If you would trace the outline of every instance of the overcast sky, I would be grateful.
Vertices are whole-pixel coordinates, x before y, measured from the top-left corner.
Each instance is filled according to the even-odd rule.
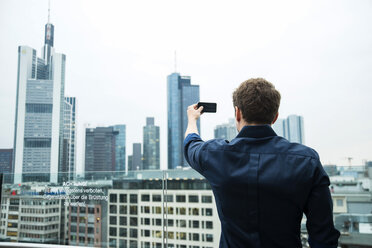
[[[213,139],[213,130],[216,125],[224,123],[234,116],[231,95],[241,82],[252,77],[263,77],[272,82],[281,93],[280,117],[284,118],[291,114],[303,115],[305,128],[305,143],[317,150],[323,163],[348,164],[345,157],[353,157],[352,164],[360,165],[364,159],[372,161],[372,0],[348,1],[215,1],[186,0],[154,1],[91,1],[51,1],[51,21],[55,26],[54,46],[57,52],[67,54],[65,95],[78,97],[77,123],[78,153],[77,157],[78,169],[82,169],[83,155],[84,125],[88,123],[92,126],[120,124],[127,124],[127,155],[132,154],[132,142],[142,142],[142,130],[147,116],[155,117],[155,123],[160,126],[161,138],[161,168],[166,168],[167,159],[167,140],[166,77],[174,71],[174,51],[177,50],[177,72],[191,76],[192,84],[199,84],[201,100],[218,102],[217,114],[204,114],[201,118],[201,134],[204,139]],[[0,148],[13,147],[17,73],[17,45],[28,45],[38,50],[38,57],[44,41],[44,26],[47,21],[48,1],[20,1],[0,0]]]

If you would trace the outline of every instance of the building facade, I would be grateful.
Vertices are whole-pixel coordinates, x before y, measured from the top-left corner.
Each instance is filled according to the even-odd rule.
[[[277,135],[281,136],[287,139],[288,141],[303,144],[305,144],[304,129],[304,121],[302,116],[295,115],[291,115],[284,119],[279,119],[274,123],[273,128]]]
[[[184,134],[187,127],[187,107],[192,104],[198,103],[200,98],[199,91],[199,85],[191,85],[191,76],[182,76],[178,73],[172,73],[167,78],[167,104],[168,126],[168,169],[173,169],[182,166],[187,166],[187,163],[183,155],[183,147],[182,149]],[[200,133],[200,118],[196,124]]]
[[[217,125],[214,131],[214,138],[217,139],[222,139],[230,141],[236,137],[237,135],[237,130],[235,122],[235,119],[231,118],[233,119],[229,119],[229,122],[225,124]]]
[[[86,128],[85,155],[85,175],[88,179],[93,177],[97,178],[104,175],[96,172],[108,172],[115,171],[116,160],[115,149],[116,135],[118,135],[118,131],[115,131],[113,127],[98,127],[94,128]]]
[[[159,170],[160,168],[160,130],[159,126],[155,126],[153,117],[147,117],[146,120],[146,126],[143,127],[143,170]]]
[[[126,125],[115,125],[113,126],[112,126],[115,132],[119,132],[118,133],[115,137],[115,171],[122,171],[122,172],[126,170]]]
[[[142,170],[143,168],[143,158],[141,148],[141,143],[133,143],[133,146],[132,155],[128,156],[128,169],[129,171],[133,171]]]
[[[220,238],[220,223],[217,212],[212,191],[211,190],[191,189],[193,185],[204,183],[197,180],[185,179],[168,184],[173,188],[168,190],[165,199],[163,199],[163,190],[154,188],[146,189],[113,189],[109,190],[109,208],[107,214],[109,220],[108,227],[108,240],[110,247],[162,247],[163,239],[166,243],[167,247],[178,248],[196,247],[203,248],[207,248],[218,247]],[[189,185],[191,188],[181,190],[181,185]],[[152,184],[149,180],[141,185]],[[131,185],[136,184],[133,181]]]
[[[54,26],[48,22],[45,27],[45,42],[42,53],[42,58],[37,57],[36,49],[26,46],[18,46],[18,53],[17,93],[16,104],[15,128],[14,143],[14,179],[15,183],[28,181],[33,178],[33,174],[37,173],[40,181],[49,182],[57,182],[59,172],[63,172],[62,168],[64,101],[65,69],[66,56],[63,54],[55,53],[53,48],[54,36]]]
[[[13,174],[12,176],[13,170],[13,149],[0,149],[0,173],[5,174],[3,177],[4,181],[4,182],[8,183],[12,182]]]
[[[76,97],[65,97],[65,101],[64,122],[64,154],[65,152],[64,159],[66,164],[66,170],[65,170],[68,175],[69,180],[73,180],[76,175],[76,129]]]
[[[60,230],[61,226],[61,200],[47,200],[43,199],[43,196],[26,196],[18,193],[21,191],[17,191],[7,191],[2,197],[1,207],[0,232],[0,239],[15,242],[22,242],[58,244],[61,239],[61,234]]]

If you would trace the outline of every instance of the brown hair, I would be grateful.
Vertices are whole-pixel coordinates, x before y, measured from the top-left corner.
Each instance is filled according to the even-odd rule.
[[[249,123],[262,124],[271,124],[275,117],[278,111],[280,103],[281,95],[275,88],[273,84],[269,82],[262,78],[252,78],[241,83],[239,87],[233,92],[233,105],[238,107],[241,111],[244,120]]]

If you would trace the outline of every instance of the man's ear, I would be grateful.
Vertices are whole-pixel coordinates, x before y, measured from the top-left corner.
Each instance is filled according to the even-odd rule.
[[[237,122],[240,122],[241,120],[241,111],[236,105],[235,108],[235,118]]]
[[[273,121],[272,122],[273,125],[277,120],[279,115],[278,111],[275,116]]]

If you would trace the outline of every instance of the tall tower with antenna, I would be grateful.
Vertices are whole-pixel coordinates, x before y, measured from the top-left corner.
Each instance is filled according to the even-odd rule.
[[[66,171],[62,163],[64,151],[64,113],[65,101],[64,96],[65,74],[65,65],[66,55],[54,52],[54,27],[50,22],[50,5],[49,3],[48,14],[48,22],[45,26],[45,31],[44,44],[41,58],[37,57],[37,50],[27,46],[18,46],[18,65],[15,124],[14,145],[14,182],[17,183],[30,181],[49,182],[58,182],[60,173]]]
[[[50,59],[54,52],[54,47],[53,49],[54,41],[54,25],[50,23],[50,0],[48,2],[48,21],[46,25],[45,23],[45,33],[43,51],[42,56],[45,62],[48,64],[50,63]]]

